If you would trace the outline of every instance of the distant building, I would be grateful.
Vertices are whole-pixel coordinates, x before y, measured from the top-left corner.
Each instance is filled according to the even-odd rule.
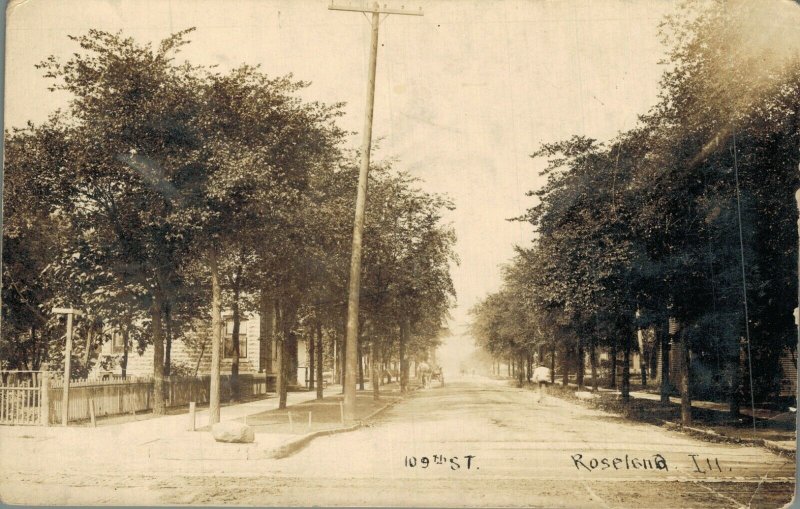
[[[268,374],[277,375],[276,354],[276,343],[267,334],[261,335],[261,321],[258,314],[254,313],[242,317],[240,324],[239,343],[240,347],[239,362],[239,373],[244,374]],[[210,374],[211,360],[211,339],[210,332],[206,334],[192,333],[183,338],[174,338],[171,348],[171,372],[177,375],[201,376]],[[101,378],[107,376],[121,376],[124,347],[121,333],[113,333],[111,340],[104,343],[98,354],[98,361],[94,368],[93,375]],[[294,365],[290,370],[289,382],[296,384],[306,386],[308,382],[308,367],[307,342],[303,339],[297,338],[296,351],[289,351],[289,362]],[[135,347],[129,347],[126,376],[153,376],[153,351],[149,346],[140,356]],[[230,374],[233,354],[233,322],[230,312],[223,313],[224,324],[222,344],[221,374]]]

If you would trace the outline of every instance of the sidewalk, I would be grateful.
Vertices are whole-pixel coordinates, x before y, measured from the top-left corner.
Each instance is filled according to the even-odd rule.
[[[188,413],[157,417],[147,416],[143,419],[95,427],[79,426],[60,427],[18,426],[0,426],[0,445],[7,459],[26,457],[20,463],[52,462],[81,464],[89,461],[97,465],[110,465],[121,460],[131,467],[170,469],[179,460],[202,460],[195,463],[201,469],[203,460],[237,461],[242,460],[278,458],[294,453],[318,436],[356,429],[361,426],[361,422],[341,423],[338,401],[341,397],[341,385],[332,385],[325,388],[325,399],[317,403],[315,391],[292,392],[287,395],[287,409],[278,410],[278,398],[273,394],[264,399],[221,407],[220,421],[240,420],[254,425],[255,442],[248,444],[219,443],[215,441],[208,427],[209,410],[205,408],[196,412],[196,431],[190,431],[190,418]],[[357,417],[365,421],[376,413],[402,399],[395,383],[381,387],[381,401],[373,404],[370,386],[366,384],[365,391],[358,391],[359,411]],[[316,423],[312,429],[305,428],[303,420],[309,411],[316,415]],[[295,429],[290,429],[286,415],[289,411],[296,412],[299,421]],[[186,461],[181,461],[182,468],[190,468]],[[323,405],[329,407],[328,411],[321,410]],[[285,423],[276,426],[271,421]]]
[[[631,419],[650,422],[700,435],[715,441],[724,440],[740,443],[750,443],[754,445],[762,445],[775,451],[796,453],[796,414],[792,412],[781,412],[760,408],[755,408],[756,430],[749,424],[750,420],[731,421],[727,416],[729,408],[726,403],[692,400],[695,418],[693,425],[688,427],[681,426],[679,413],[680,397],[670,397],[671,405],[665,406],[660,405],[660,395],[635,389],[630,392],[631,399],[639,402],[624,409],[618,407],[616,400],[607,399],[621,394],[619,390],[598,387],[598,394],[593,397],[589,396],[590,387],[585,387],[586,394],[575,398],[609,410],[625,413]],[[753,413],[749,407],[740,409],[743,415],[749,416]],[[569,390],[577,389],[577,384],[569,382]],[[555,385],[564,386],[558,380]]]
[[[714,402],[708,401],[692,400],[692,407],[719,411],[723,412],[727,412],[729,408],[727,403]],[[644,390],[631,390],[629,395],[633,398],[644,399],[655,401],[660,401],[660,394]],[[761,408],[755,408],[755,416],[759,419],[771,419],[787,413]],[[620,390],[602,387],[598,387],[598,391],[603,393],[620,394]],[[753,414],[752,409],[748,406],[742,405],[739,412],[743,415],[751,416]],[[676,404],[680,404],[682,399],[678,396],[670,396],[670,402]],[[591,385],[585,385],[583,390],[591,391]],[[576,383],[570,382],[568,386],[578,388]],[[557,380],[556,385],[563,385],[561,381]]]

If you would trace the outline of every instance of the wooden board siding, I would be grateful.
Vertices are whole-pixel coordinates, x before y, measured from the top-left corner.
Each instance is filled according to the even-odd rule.
[[[171,351],[171,365],[188,368],[193,375],[196,368],[198,376],[210,374],[211,354],[209,337],[204,349],[199,345],[190,346],[185,342],[179,339],[173,341]],[[259,372],[260,343],[259,339],[260,331],[260,321],[258,315],[253,315],[242,318],[247,321],[246,331],[247,351],[247,357],[240,358],[239,363],[240,373],[249,373],[254,374]],[[130,376],[151,376],[153,372],[153,351],[149,346],[141,355],[134,349],[129,353],[126,374]],[[100,353],[101,356],[112,355],[121,359],[122,355],[118,353],[112,353],[112,344],[108,341],[103,347]],[[221,370],[223,374],[230,372],[232,359],[224,357],[221,361]],[[99,376],[109,372],[101,370],[98,365],[95,375]],[[121,374],[121,368],[117,364],[112,374]]]

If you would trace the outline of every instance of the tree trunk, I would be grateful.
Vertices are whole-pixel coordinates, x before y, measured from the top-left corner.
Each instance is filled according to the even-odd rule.
[[[584,362],[584,350],[583,341],[579,339],[577,347],[576,372],[576,381],[579,389],[583,390],[584,386],[585,363]]]
[[[279,408],[286,408],[289,382],[296,379],[297,375],[296,362],[297,340],[293,330],[297,317],[297,309],[292,302],[288,303],[284,302],[281,311],[280,318],[282,326],[280,335],[282,342],[280,346],[281,356],[281,372],[280,377],[283,381],[279,398]],[[290,372],[294,368],[294,375]]]
[[[315,362],[316,364],[315,345],[315,336],[313,332],[308,335],[308,346],[309,384],[308,386],[309,390],[315,390],[316,375]],[[318,318],[316,321],[318,324]]]
[[[616,389],[617,387],[617,382],[616,378],[617,370],[617,341],[615,337],[611,342],[610,353],[610,360],[611,366],[610,373],[609,388]]]
[[[293,308],[291,316],[288,315],[284,318],[291,318],[291,321],[287,323],[288,329],[284,339],[284,346],[287,362],[287,379],[289,383],[300,384],[304,384],[305,380],[301,381],[298,379],[299,363],[299,348],[297,336],[294,330],[294,326],[296,322],[296,310]]]
[[[316,378],[317,382],[316,391],[316,399],[320,400],[323,399],[323,344],[322,325],[321,320],[318,319],[316,323],[316,357],[317,355],[316,364]]]
[[[89,363],[91,359],[91,353],[94,336],[94,330],[95,328],[93,323],[90,323],[87,327],[85,348],[84,357],[84,367],[88,372]],[[34,340],[31,344],[35,345]],[[32,337],[33,340],[33,334]]]
[[[217,424],[220,420],[220,409],[221,395],[220,376],[222,327],[221,320],[222,292],[220,281],[216,249],[213,247],[209,259],[209,268],[211,273],[212,291],[212,304],[211,311],[212,317],[211,368],[211,372],[209,402],[209,425]]]
[[[123,355],[121,363],[121,374],[123,379],[127,378],[126,377],[127,365],[128,361],[129,343],[129,323],[123,326],[121,333],[123,338]]]
[[[680,335],[680,358],[681,394],[681,423],[686,426],[691,425],[692,421],[690,389],[690,354],[685,330],[681,330]]]
[[[164,306],[165,341],[164,373],[167,378],[171,375],[171,350],[173,337],[172,316],[172,306],[168,301]]]
[[[332,358],[333,356],[333,370],[332,368],[333,375],[333,379],[334,383],[340,384],[341,382],[339,377],[340,373],[339,367],[338,352],[338,333],[335,333],[333,337],[332,348],[333,346]]]
[[[380,357],[380,348],[375,337],[371,343],[370,352],[372,379],[373,399],[377,401],[380,399],[380,363],[377,361]]]
[[[277,369],[276,390],[279,400],[279,408],[281,409],[286,408],[287,400],[287,364],[284,335],[284,331],[280,330],[276,336],[276,358],[275,360]]]
[[[555,374],[556,352],[556,345],[554,340],[551,346],[551,361],[550,365],[551,377],[551,384],[555,384]]]
[[[623,348],[623,365],[621,395],[623,402],[628,403],[630,396],[630,360],[631,344],[630,337],[625,337]]]
[[[342,317],[340,333],[339,337],[341,338],[339,353],[339,362],[341,390],[341,393],[344,394],[346,385],[348,384],[346,369],[346,347],[347,341],[346,328],[347,318],[345,313]],[[355,381],[350,381],[350,383],[355,383]]]
[[[592,392],[597,392],[598,390],[597,360],[596,351],[596,338],[592,338],[590,344],[590,363],[591,367],[592,387]]]
[[[165,408],[163,370],[164,349],[161,318],[162,308],[162,304],[158,294],[158,290],[156,290],[150,309],[151,319],[151,326],[153,350],[153,375],[154,380],[153,391],[153,414],[158,415],[165,415]]]
[[[399,349],[400,377],[400,385],[401,393],[407,392],[408,388],[408,368],[406,356],[406,349],[408,330],[408,319],[403,319],[400,324]]]
[[[237,270],[236,279],[234,280],[233,291],[232,314],[232,344],[231,377],[230,381],[231,393],[231,401],[240,401],[239,371],[240,361],[240,345],[239,336],[241,324],[240,301],[240,283],[242,270],[240,266]]]
[[[363,363],[362,344],[361,338],[356,338],[357,346],[358,372],[358,378],[359,390],[365,390],[364,381],[364,368]]]
[[[740,418],[740,406],[742,390],[742,376],[740,356],[740,345],[737,337],[737,342],[734,355],[729,355],[729,370],[730,374],[729,397],[729,412],[731,418],[736,419]]]
[[[654,339],[652,347],[650,351],[649,360],[649,375],[654,384],[656,382],[658,366],[658,350],[660,347],[657,331],[657,327],[653,329],[654,335]]]
[[[32,362],[32,368],[35,372],[40,370],[40,348],[38,348],[38,342],[36,338],[36,327],[31,325],[30,330],[31,343],[34,350]]]
[[[533,358],[532,354],[529,353],[527,357],[527,364],[526,379],[528,383],[530,383],[532,378],[533,362]]]
[[[563,350],[564,355],[562,359],[562,383],[564,387],[568,387],[569,383],[569,348],[565,343]]]
[[[662,404],[667,405],[671,402],[669,398],[671,390],[670,375],[670,337],[668,332],[664,326],[657,327],[657,332],[659,335],[661,351],[661,373],[660,396],[660,400]]]
[[[276,390],[278,396],[280,409],[286,408],[287,400],[287,364],[288,364],[286,348],[286,337],[287,327],[285,322],[287,321],[286,314],[286,309],[282,306],[280,302],[276,302],[276,318],[278,325],[278,329],[275,336],[276,346],[276,358],[275,360],[277,369]]]
[[[647,379],[648,375],[647,370],[647,364],[645,354],[645,349],[644,334],[641,329],[637,329],[637,336],[639,351],[641,379],[642,387],[645,388],[647,387]]]
[[[268,385],[270,376],[273,371],[273,366],[272,351],[275,328],[275,304],[266,289],[261,289],[259,308],[259,369],[264,371],[265,375],[265,381]]]

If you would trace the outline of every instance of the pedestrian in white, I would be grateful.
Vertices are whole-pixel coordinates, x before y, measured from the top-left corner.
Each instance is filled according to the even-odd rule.
[[[537,402],[541,401],[543,395],[546,394],[546,389],[547,385],[551,382],[551,370],[544,366],[539,366],[534,369],[532,377],[533,382],[538,384]]]

